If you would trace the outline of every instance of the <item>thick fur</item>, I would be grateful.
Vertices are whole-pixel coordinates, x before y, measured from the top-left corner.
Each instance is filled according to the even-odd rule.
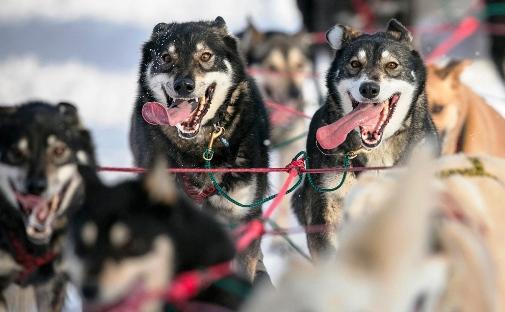
[[[210,136],[216,125],[224,127],[225,131],[222,137],[228,142],[228,146],[218,139],[214,144],[214,156],[212,167],[268,167],[268,150],[266,145],[269,131],[267,115],[260,95],[252,79],[246,75],[245,68],[238,49],[236,39],[228,33],[223,19],[218,17],[215,21],[165,24],[161,23],[154,28],[152,36],[143,48],[143,55],[140,67],[139,92],[133,114],[130,140],[136,164],[145,167],[150,165],[156,155],[163,155],[168,161],[170,166],[188,168],[204,168],[204,161],[201,156],[208,144]],[[212,103],[207,114],[203,117],[200,130],[196,136],[190,140],[181,138],[175,127],[149,125],[142,119],[141,110],[143,104],[150,101],[166,103],[167,99],[160,86],[164,86],[172,97],[173,80],[182,75],[186,75],[204,87],[217,82]],[[267,186],[267,177],[263,174],[216,174],[217,180],[226,192],[239,201],[248,204],[265,197]],[[227,223],[237,223],[246,221],[259,216],[261,208],[250,209],[240,208],[218,195],[212,195],[202,202],[203,209],[213,213]],[[259,241],[255,241],[248,250],[239,255],[242,271],[250,278],[254,278],[257,262],[260,257]],[[205,189],[212,185],[207,174],[188,174],[191,184],[198,189]],[[211,65],[201,64],[195,57],[203,50],[212,52]],[[162,63],[161,55],[169,51],[177,61],[171,66]],[[178,177],[179,186],[183,184],[182,177]]]
[[[433,176],[445,170],[471,168],[471,164],[464,154],[440,159],[435,164],[424,157],[417,157],[408,170],[391,170],[379,176],[372,172],[361,175],[347,198],[344,209],[348,216],[341,230],[336,258],[332,257],[315,267],[292,265],[280,282],[278,294],[265,291],[249,301],[247,312],[265,310],[272,306],[276,306],[276,311],[375,311],[379,306],[381,311],[401,312],[410,311],[502,311],[503,288],[497,288],[497,280],[502,278],[502,248],[497,245],[499,238],[503,239],[503,211],[498,203],[503,202],[503,159],[479,156],[486,171],[495,174],[497,179],[486,177],[471,177],[455,174],[442,180]]]
[[[248,65],[254,70],[258,70],[258,75],[254,77],[265,99],[302,112],[306,109],[309,102],[303,91],[304,84],[313,79],[313,66],[310,53],[310,36],[303,31],[292,35],[281,32],[261,32],[250,22],[246,30],[240,36],[240,46],[246,58]],[[306,122],[305,118],[291,114],[279,109],[271,108],[268,113],[272,126],[270,140],[273,145],[281,144],[306,132]],[[279,161],[273,166],[278,167],[286,166],[298,152],[305,148],[305,139],[299,139],[276,149]],[[281,203],[276,216],[277,223],[284,226],[288,225],[288,211],[291,194],[287,194],[285,201]],[[282,182],[284,178],[280,177],[278,184]]]
[[[425,69],[420,55],[412,47],[410,34],[397,20],[391,20],[387,32],[379,32],[372,35],[362,34],[348,27],[337,25],[327,33],[329,44],[337,51],[327,76],[327,85],[329,92],[326,102],[315,114],[311,122],[307,143],[308,162],[311,168],[323,168],[341,166],[344,153],[359,150],[359,155],[351,161],[351,166],[390,166],[400,163],[406,159],[411,149],[428,137],[437,137],[436,131],[427,109],[425,93]],[[341,118],[352,110],[351,100],[348,93],[360,101],[364,101],[357,90],[361,82],[372,81],[381,85],[378,103],[395,92],[401,92],[400,98],[389,122],[384,129],[381,143],[373,148],[364,148],[359,132],[354,130],[349,133],[345,142],[334,150],[323,150],[317,143],[315,137],[318,128],[332,123]],[[356,174],[348,173],[345,182],[339,190],[333,192],[321,193],[314,191],[306,180],[302,186],[293,197],[293,206],[300,223],[304,225],[329,224],[338,225],[342,219],[341,203],[356,178]],[[336,235],[333,230],[326,233],[307,234],[310,253],[315,256],[331,246],[336,246]],[[341,173],[313,174],[312,179],[316,185],[327,188],[336,186],[341,178]],[[385,68],[388,62],[394,62],[399,65],[393,70]],[[350,67],[353,61],[359,61],[362,67],[358,69]]]
[[[74,261],[71,272],[74,280],[80,288],[87,306],[98,308],[118,303],[123,300],[135,295],[135,286],[141,285],[143,291],[154,292],[168,289],[171,281],[175,275],[184,271],[207,267],[214,264],[232,260],[235,254],[233,243],[224,228],[204,211],[198,211],[191,201],[181,197],[171,177],[165,174],[165,168],[159,167],[140,179],[125,181],[114,186],[104,186],[91,169],[82,167],[81,171],[85,177],[86,197],[83,207],[76,216],[72,225],[71,245],[72,252],[68,258]],[[140,307],[142,311],[161,311],[163,304],[162,299],[152,298]],[[210,303],[213,298],[207,298]]]
[[[442,67],[430,64],[427,68],[428,76],[426,88],[428,101],[431,115],[441,138],[443,154],[451,154],[460,152],[467,153],[482,153],[496,156],[505,157],[505,138],[502,134],[505,130],[505,118],[469,87],[460,81],[460,76],[464,69],[470,65],[470,61],[462,60],[460,61],[453,61]]]
[[[41,102],[31,102],[18,106],[0,106],[0,264],[0,292],[4,292],[9,285],[16,284],[23,287],[34,287],[37,308],[42,311],[59,311],[62,307],[67,279],[60,265],[62,242],[69,217],[79,206],[82,195],[81,179],[77,169],[78,164],[95,165],[94,151],[89,132],[81,125],[75,107],[67,103],[52,105]],[[44,225],[45,234],[41,236],[32,229],[38,226],[33,214],[26,213],[16,198],[15,193],[32,195],[49,200],[60,193],[56,215]],[[56,257],[22,278],[20,274],[25,270],[17,260],[23,254],[16,254],[12,240],[13,236],[31,256],[40,257],[50,252],[56,253]],[[14,299],[20,291],[9,291]]]

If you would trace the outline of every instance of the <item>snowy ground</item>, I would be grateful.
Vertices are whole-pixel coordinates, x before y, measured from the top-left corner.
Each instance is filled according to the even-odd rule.
[[[225,18],[232,31],[240,31],[245,25],[246,17],[251,15],[261,30],[276,29],[294,33],[300,28],[301,20],[292,0],[265,0],[245,1],[229,0],[209,1],[187,0],[183,2],[172,0],[162,0],[150,1],[148,5],[143,2],[131,0],[98,1],[18,0],[2,0],[0,15],[0,104],[11,104],[30,99],[42,99],[52,101],[66,100],[77,104],[85,122],[93,131],[100,163],[104,165],[129,166],[132,159],[128,148],[127,137],[130,115],[136,91],[137,68],[140,55],[140,46],[149,35],[153,26],[159,21],[181,21],[205,19],[214,19],[218,14]],[[481,34],[471,38],[453,51],[451,55],[461,57],[482,57],[463,74],[463,80],[488,99],[501,113],[505,114],[505,90],[489,62],[485,60],[486,52],[486,39]],[[271,238],[266,236],[264,244],[265,260],[275,279],[282,270],[286,256],[272,251]],[[445,34],[440,37],[424,37],[419,40],[424,52],[428,53]],[[445,16],[432,15],[419,21],[424,24],[440,21]],[[304,235],[293,235],[295,241],[306,249]],[[117,178],[121,175],[106,174],[109,179]]]

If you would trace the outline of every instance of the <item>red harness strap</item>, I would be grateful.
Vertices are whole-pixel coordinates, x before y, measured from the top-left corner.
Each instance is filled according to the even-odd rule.
[[[14,233],[10,232],[7,232],[13,251],[15,261],[23,267],[23,270],[20,274],[17,279],[18,282],[22,282],[27,278],[40,267],[49,263],[55,259],[56,254],[51,250],[40,256],[35,256],[29,253],[21,241],[15,237]]]
[[[216,190],[214,186],[212,185],[204,189],[202,189],[195,187],[193,183],[191,181],[188,175],[183,173],[184,174],[181,174],[183,180],[184,190],[187,195],[191,198],[198,203],[202,203],[205,199],[215,194]]]

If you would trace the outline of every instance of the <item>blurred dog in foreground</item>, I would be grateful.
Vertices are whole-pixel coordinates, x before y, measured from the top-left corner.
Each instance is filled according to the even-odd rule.
[[[0,106],[0,296],[0,312],[5,298],[9,310],[23,310],[22,306],[31,306],[26,309],[38,308],[39,311],[60,311],[64,302],[67,278],[61,267],[62,242],[70,217],[80,206],[83,196],[82,179],[78,171],[78,165],[95,165],[94,150],[89,132],[81,125],[76,107],[67,103],[61,103],[54,105],[42,102],[31,102],[18,106]],[[31,300],[23,299],[23,292],[30,292],[34,290]]]
[[[279,293],[264,292],[252,297],[245,311],[265,311],[268,307],[275,306],[277,311],[386,311],[393,312],[416,311],[501,311],[505,292],[505,252],[502,245],[505,235],[505,211],[502,204],[505,200],[505,161],[499,158],[458,155],[445,157],[428,165],[427,160],[418,158],[409,170],[397,169],[380,176],[375,173],[364,173],[350,192],[344,205],[346,217],[341,231],[337,254],[314,267],[295,265],[289,270],[278,285]]]
[[[174,275],[184,271],[203,268],[233,259],[235,252],[232,242],[224,228],[207,213],[197,210],[191,202],[180,196],[172,177],[167,175],[164,168],[159,167],[141,179],[126,181],[110,187],[102,184],[92,169],[82,167],[86,190],[86,198],[72,225],[72,241],[73,251],[68,258],[71,275],[81,290],[88,311],[105,311],[122,308],[126,309],[140,297],[167,290]],[[162,298],[149,297],[140,307],[141,311],[162,311],[163,305]],[[210,300],[214,300],[218,295],[214,295]]]
[[[441,137],[443,154],[451,154],[459,152],[470,153],[484,153],[496,156],[505,157],[505,118],[487,103],[469,87],[460,81],[460,76],[464,69],[472,63],[468,59],[467,60],[453,61],[442,67],[430,64],[427,68],[427,81],[426,88],[430,112]]]

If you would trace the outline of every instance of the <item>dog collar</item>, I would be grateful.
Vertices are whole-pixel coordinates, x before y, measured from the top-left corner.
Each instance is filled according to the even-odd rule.
[[[22,266],[23,269],[18,276],[16,280],[17,282],[21,283],[27,280],[28,277],[35,272],[38,268],[48,264],[54,260],[57,254],[51,250],[48,251],[42,255],[38,256],[35,256],[28,251],[24,245],[16,236],[13,232],[7,230],[7,235],[10,243],[15,261]]]
[[[183,185],[185,193],[192,199],[198,203],[202,203],[204,200],[213,195],[217,192],[216,188],[212,185],[209,186],[203,189],[196,187],[191,181],[189,175],[183,173],[181,176],[183,181]]]

